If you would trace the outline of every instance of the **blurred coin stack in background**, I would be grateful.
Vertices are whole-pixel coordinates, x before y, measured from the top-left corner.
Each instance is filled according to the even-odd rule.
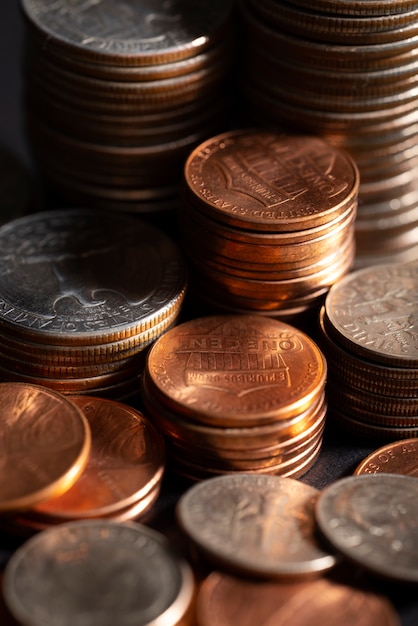
[[[228,79],[234,58],[233,19],[233,1],[207,0],[197,3],[186,0],[177,3],[143,0],[139,2],[110,0],[88,3],[21,0],[26,25],[25,84],[26,123],[32,154],[43,179],[64,204],[131,211],[150,212],[172,209],[176,202],[183,161],[192,147],[221,128],[229,108]]]
[[[139,393],[139,379],[146,351],[154,340],[177,321],[186,292],[187,273],[183,258],[176,243],[156,228],[131,214],[98,210],[64,208],[32,214],[9,222],[0,228],[0,332],[0,379],[40,384],[64,393],[85,393],[120,399]]]
[[[253,123],[274,123],[285,129],[318,134],[337,146],[345,148],[354,158],[360,170],[359,204],[356,225],[357,250],[355,264],[357,268],[387,261],[410,261],[418,258],[418,151],[417,144],[418,122],[418,2],[410,0],[389,1],[325,0],[240,0],[242,35],[241,90],[248,107],[248,114]]]
[[[185,322],[168,331],[154,343],[149,352],[142,380],[143,400],[147,415],[159,428],[165,437],[169,461],[178,473],[194,481],[222,474],[248,472],[297,477],[303,475],[316,461],[321,449],[326,410],[325,386],[326,362],[315,342],[302,332],[286,323],[257,315],[214,315]]]
[[[399,263],[384,264],[356,270],[331,288],[320,313],[320,336],[318,340],[327,360],[328,366],[327,395],[329,403],[328,423],[344,429],[358,436],[374,440],[390,441],[418,436],[418,366],[417,343],[418,339],[417,322],[418,264],[413,262],[405,264]]]
[[[351,269],[355,252],[354,231],[359,180],[358,169],[349,154],[318,137],[289,135],[257,129],[241,129],[227,132],[208,139],[193,150],[185,164],[185,183],[179,210],[180,239],[191,270],[191,290],[216,309],[234,313],[256,313],[291,319],[316,307],[331,285]]]

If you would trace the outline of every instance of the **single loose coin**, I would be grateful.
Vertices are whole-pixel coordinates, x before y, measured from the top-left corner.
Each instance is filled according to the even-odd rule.
[[[13,511],[28,508],[48,498],[59,495],[69,488],[82,473],[88,461],[91,445],[91,437],[89,425],[81,410],[61,394],[40,386],[16,382],[0,383],[0,402],[2,417],[0,428],[1,455],[0,492],[0,512]]]
[[[344,212],[347,206],[353,203],[357,196],[359,183],[358,169],[352,158],[344,151],[334,147],[321,138],[312,136],[289,135],[265,131],[246,129],[231,131],[218,135],[203,142],[192,151],[185,164],[185,179],[188,189],[195,195],[195,200],[205,212],[226,223],[246,229],[269,231],[294,231],[317,227],[328,222]]]
[[[122,340],[139,334],[178,311],[185,294],[186,282],[186,270],[178,246],[161,231],[134,216],[111,211],[82,209],[63,209],[32,214],[9,222],[0,228],[0,324],[10,336],[20,335],[29,340],[50,345],[93,345]]]
[[[347,275],[332,286],[325,299],[325,322],[327,332],[351,351],[367,358],[371,361],[413,368],[418,367],[418,345],[417,322],[418,290],[418,263],[387,263],[357,270]]]
[[[189,607],[194,589],[193,575],[188,564],[174,549],[163,535],[137,523],[117,523],[103,520],[97,521],[88,520],[68,523],[43,531],[26,541],[12,556],[6,566],[4,580],[4,595],[8,607],[19,622],[33,626],[68,626],[81,623],[85,626],[109,625],[128,626],[135,624],[143,626],[173,626],[179,622]]]
[[[161,402],[178,413],[187,415],[196,421],[224,427],[257,426],[290,418],[304,411],[322,394],[326,376],[326,361],[313,340],[297,328],[280,321],[255,315],[216,315],[195,319],[177,325],[154,342],[147,357],[147,374],[148,392],[158,396]]]
[[[56,520],[64,520],[91,517],[100,517],[116,513],[136,503],[144,498],[161,483],[165,466],[165,446],[161,435],[149,421],[137,410],[122,403],[97,397],[79,396],[72,396],[71,401],[79,407],[88,421],[92,436],[92,446],[89,461],[83,473],[70,489],[58,498],[50,499],[38,505],[35,510]]]
[[[195,544],[214,561],[235,571],[261,577],[293,579],[314,576],[333,567],[338,559],[330,552],[322,548],[315,538],[314,504],[318,495],[318,490],[292,478],[251,474],[221,476],[204,480],[188,489],[181,497],[177,506],[177,517],[182,528]]]
[[[366,474],[391,473],[418,477],[418,438],[411,438],[389,443],[379,448],[368,455],[355,469],[354,475]]]
[[[387,598],[374,592],[342,584],[323,578],[306,582],[291,583],[270,581],[258,581],[233,577],[223,573],[213,572],[202,583],[197,594],[196,611],[199,626],[255,626],[268,626],[279,625],[305,626],[309,624],[338,624],[338,626],[352,626],[354,619],[363,626],[400,626],[400,619],[394,607]]]
[[[338,479],[322,491],[316,503],[315,514],[320,530],[332,546],[349,560],[379,576],[393,580],[418,583],[418,483],[414,477],[388,473],[365,474]]]

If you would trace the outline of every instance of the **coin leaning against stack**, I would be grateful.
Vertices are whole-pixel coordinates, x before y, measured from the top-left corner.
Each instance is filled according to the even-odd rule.
[[[96,395],[120,400],[139,393],[138,379],[142,370],[145,352],[154,340],[177,321],[185,295],[187,283],[186,267],[178,246],[162,232],[133,215],[86,209],[65,209],[36,213],[12,221],[0,227],[0,331],[0,379],[41,384],[64,393]]]
[[[177,473],[195,480],[223,474],[250,471],[261,474],[276,474],[297,477],[302,475],[315,463],[321,449],[326,410],[325,394],[326,362],[316,344],[304,333],[284,322],[256,315],[222,315],[199,318],[179,324],[157,340],[149,351],[142,379],[143,402],[147,416],[157,425],[165,437],[169,460]]]
[[[6,416],[10,413],[13,400],[21,406],[20,422],[25,419],[26,430],[41,428],[45,435],[52,424],[38,410],[39,418],[35,422],[33,411],[27,410],[20,398],[26,393],[28,399],[35,395],[56,397],[63,406],[73,404],[74,413],[78,408],[87,423],[87,433],[88,455],[84,454],[82,467],[74,463],[64,488],[54,488],[53,481],[39,498],[36,493],[25,499],[9,498],[4,497],[5,490],[19,492],[14,485],[17,478],[23,483],[26,476],[23,469],[13,470],[14,484],[8,478],[8,486],[1,486],[0,510],[9,512],[7,517],[0,518],[0,526],[13,534],[27,536],[58,524],[80,519],[106,519],[117,521],[146,519],[159,495],[165,468],[165,445],[161,434],[141,412],[125,404],[108,399],[86,396],[66,396],[41,387],[22,383],[1,383],[0,388],[3,397],[7,390],[9,403],[2,403]],[[41,447],[28,438],[34,449],[28,453],[26,449],[20,454],[28,454],[31,460],[35,459],[39,475],[43,477],[50,466],[55,467],[49,457],[62,453],[62,447],[57,446],[58,452]],[[25,436],[16,437],[17,427],[8,425],[5,429],[5,439],[22,441]],[[10,464],[14,461],[13,448],[7,445],[3,455]],[[64,424],[61,428],[62,436],[71,432]],[[57,411],[50,417],[54,421]],[[51,440],[49,448],[54,447]]]
[[[354,231],[359,180],[357,167],[349,155],[320,138],[254,129],[241,129],[227,132],[208,139],[193,150],[185,163],[182,200],[179,211],[179,225],[181,241],[192,272],[191,284],[199,296],[228,313],[261,313],[279,317],[291,317],[315,307],[333,283],[349,271],[355,254]]]
[[[26,29],[26,48],[24,72],[26,125],[32,152],[44,180],[68,204],[130,211],[151,212],[176,207],[178,188],[184,159],[192,147],[221,127],[229,106],[226,85],[233,59],[232,2],[205,0],[197,5],[185,1],[173,3],[128,0],[121,8],[119,1],[77,3],[21,0]]]
[[[360,173],[359,199],[356,223],[356,268],[382,262],[415,260],[418,256],[417,236],[418,196],[417,176],[418,160],[417,139],[418,125],[417,90],[418,46],[418,2],[358,2],[354,0],[341,2],[301,0],[286,2],[279,0],[241,0],[240,6],[245,44],[242,48],[241,87],[253,124],[276,123],[283,128],[316,134],[347,150],[357,163]]]
[[[418,358],[416,321],[417,317],[418,267],[416,263],[392,263],[359,269],[344,278],[329,290],[320,314],[320,336],[318,340],[329,365],[329,374],[327,382],[327,395],[329,402],[329,422],[366,438],[389,441],[418,436]]]

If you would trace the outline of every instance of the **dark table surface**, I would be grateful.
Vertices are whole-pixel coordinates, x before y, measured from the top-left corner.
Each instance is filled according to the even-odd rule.
[[[21,102],[22,92],[22,74],[21,70],[22,56],[23,26],[19,6],[19,0],[0,0],[0,144],[8,149],[30,169],[32,166],[25,137]],[[373,450],[382,444],[358,440],[336,432],[327,426],[321,453],[314,466],[300,480],[320,489],[339,478],[351,474],[360,461]],[[399,611],[402,626],[418,626],[418,609],[417,588],[404,585],[386,585],[376,580],[376,589],[389,596]],[[184,489],[185,485],[174,477],[166,476],[161,497],[157,506],[159,515],[164,516]],[[20,544],[19,540],[0,531],[0,568],[4,565],[15,547]]]

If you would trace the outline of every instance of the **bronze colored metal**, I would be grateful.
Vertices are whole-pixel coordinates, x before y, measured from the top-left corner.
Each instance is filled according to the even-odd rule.
[[[223,133],[204,142],[191,152],[185,164],[185,181],[197,204],[208,214],[230,225],[253,230],[284,232],[295,231],[322,225],[341,214],[356,198],[359,181],[357,167],[350,157],[316,136],[294,136],[272,132],[247,129]]]
[[[377,442],[392,442],[396,440],[402,440],[406,438],[418,438],[418,427],[398,426],[388,426],[367,422],[362,419],[354,419],[351,414],[338,409],[334,405],[330,405],[327,419],[336,426],[345,431],[361,439]]]
[[[352,585],[346,585],[335,581],[330,578],[321,578],[307,582],[273,581],[264,581],[234,576],[221,572],[211,572],[199,586],[196,602],[196,612],[199,626],[211,626],[215,623],[219,626],[254,626],[254,624],[272,624],[281,620],[290,620],[293,626],[303,626],[308,623],[326,623],[330,615],[341,626],[352,626],[353,613],[367,626],[378,624],[388,626],[400,626],[400,618],[395,608],[388,598],[378,593]]]
[[[62,395],[44,387],[16,382],[0,383],[0,401],[3,418],[1,422],[2,458],[3,467],[0,494],[0,512],[21,510],[29,508],[48,498],[60,495],[71,487],[84,470],[88,461],[91,445],[91,437],[89,425],[81,410]]]
[[[288,419],[303,412],[322,393],[326,376],[326,362],[315,342],[303,332],[285,323],[255,315],[237,316],[231,315],[199,318],[180,324],[166,333],[155,342],[148,353],[147,362],[147,373],[153,393],[155,388],[166,405],[177,413],[190,416],[196,421],[209,424],[235,427],[268,424],[283,419]]]
[[[354,475],[384,473],[392,473],[418,477],[418,438],[412,438],[390,443],[375,450],[364,458],[358,465],[353,473]]]
[[[92,441],[90,458],[82,474],[69,490],[58,498],[49,499],[34,507],[35,512],[54,522],[75,519],[116,515],[122,511],[137,505],[153,491],[152,503],[161,484],[165,466],[165,446],[161,435],[143,414],[137,410],[122,403],[97,397],[84,396],[80,397],[73,396],[69,399],[83,412],[90,426]]]

